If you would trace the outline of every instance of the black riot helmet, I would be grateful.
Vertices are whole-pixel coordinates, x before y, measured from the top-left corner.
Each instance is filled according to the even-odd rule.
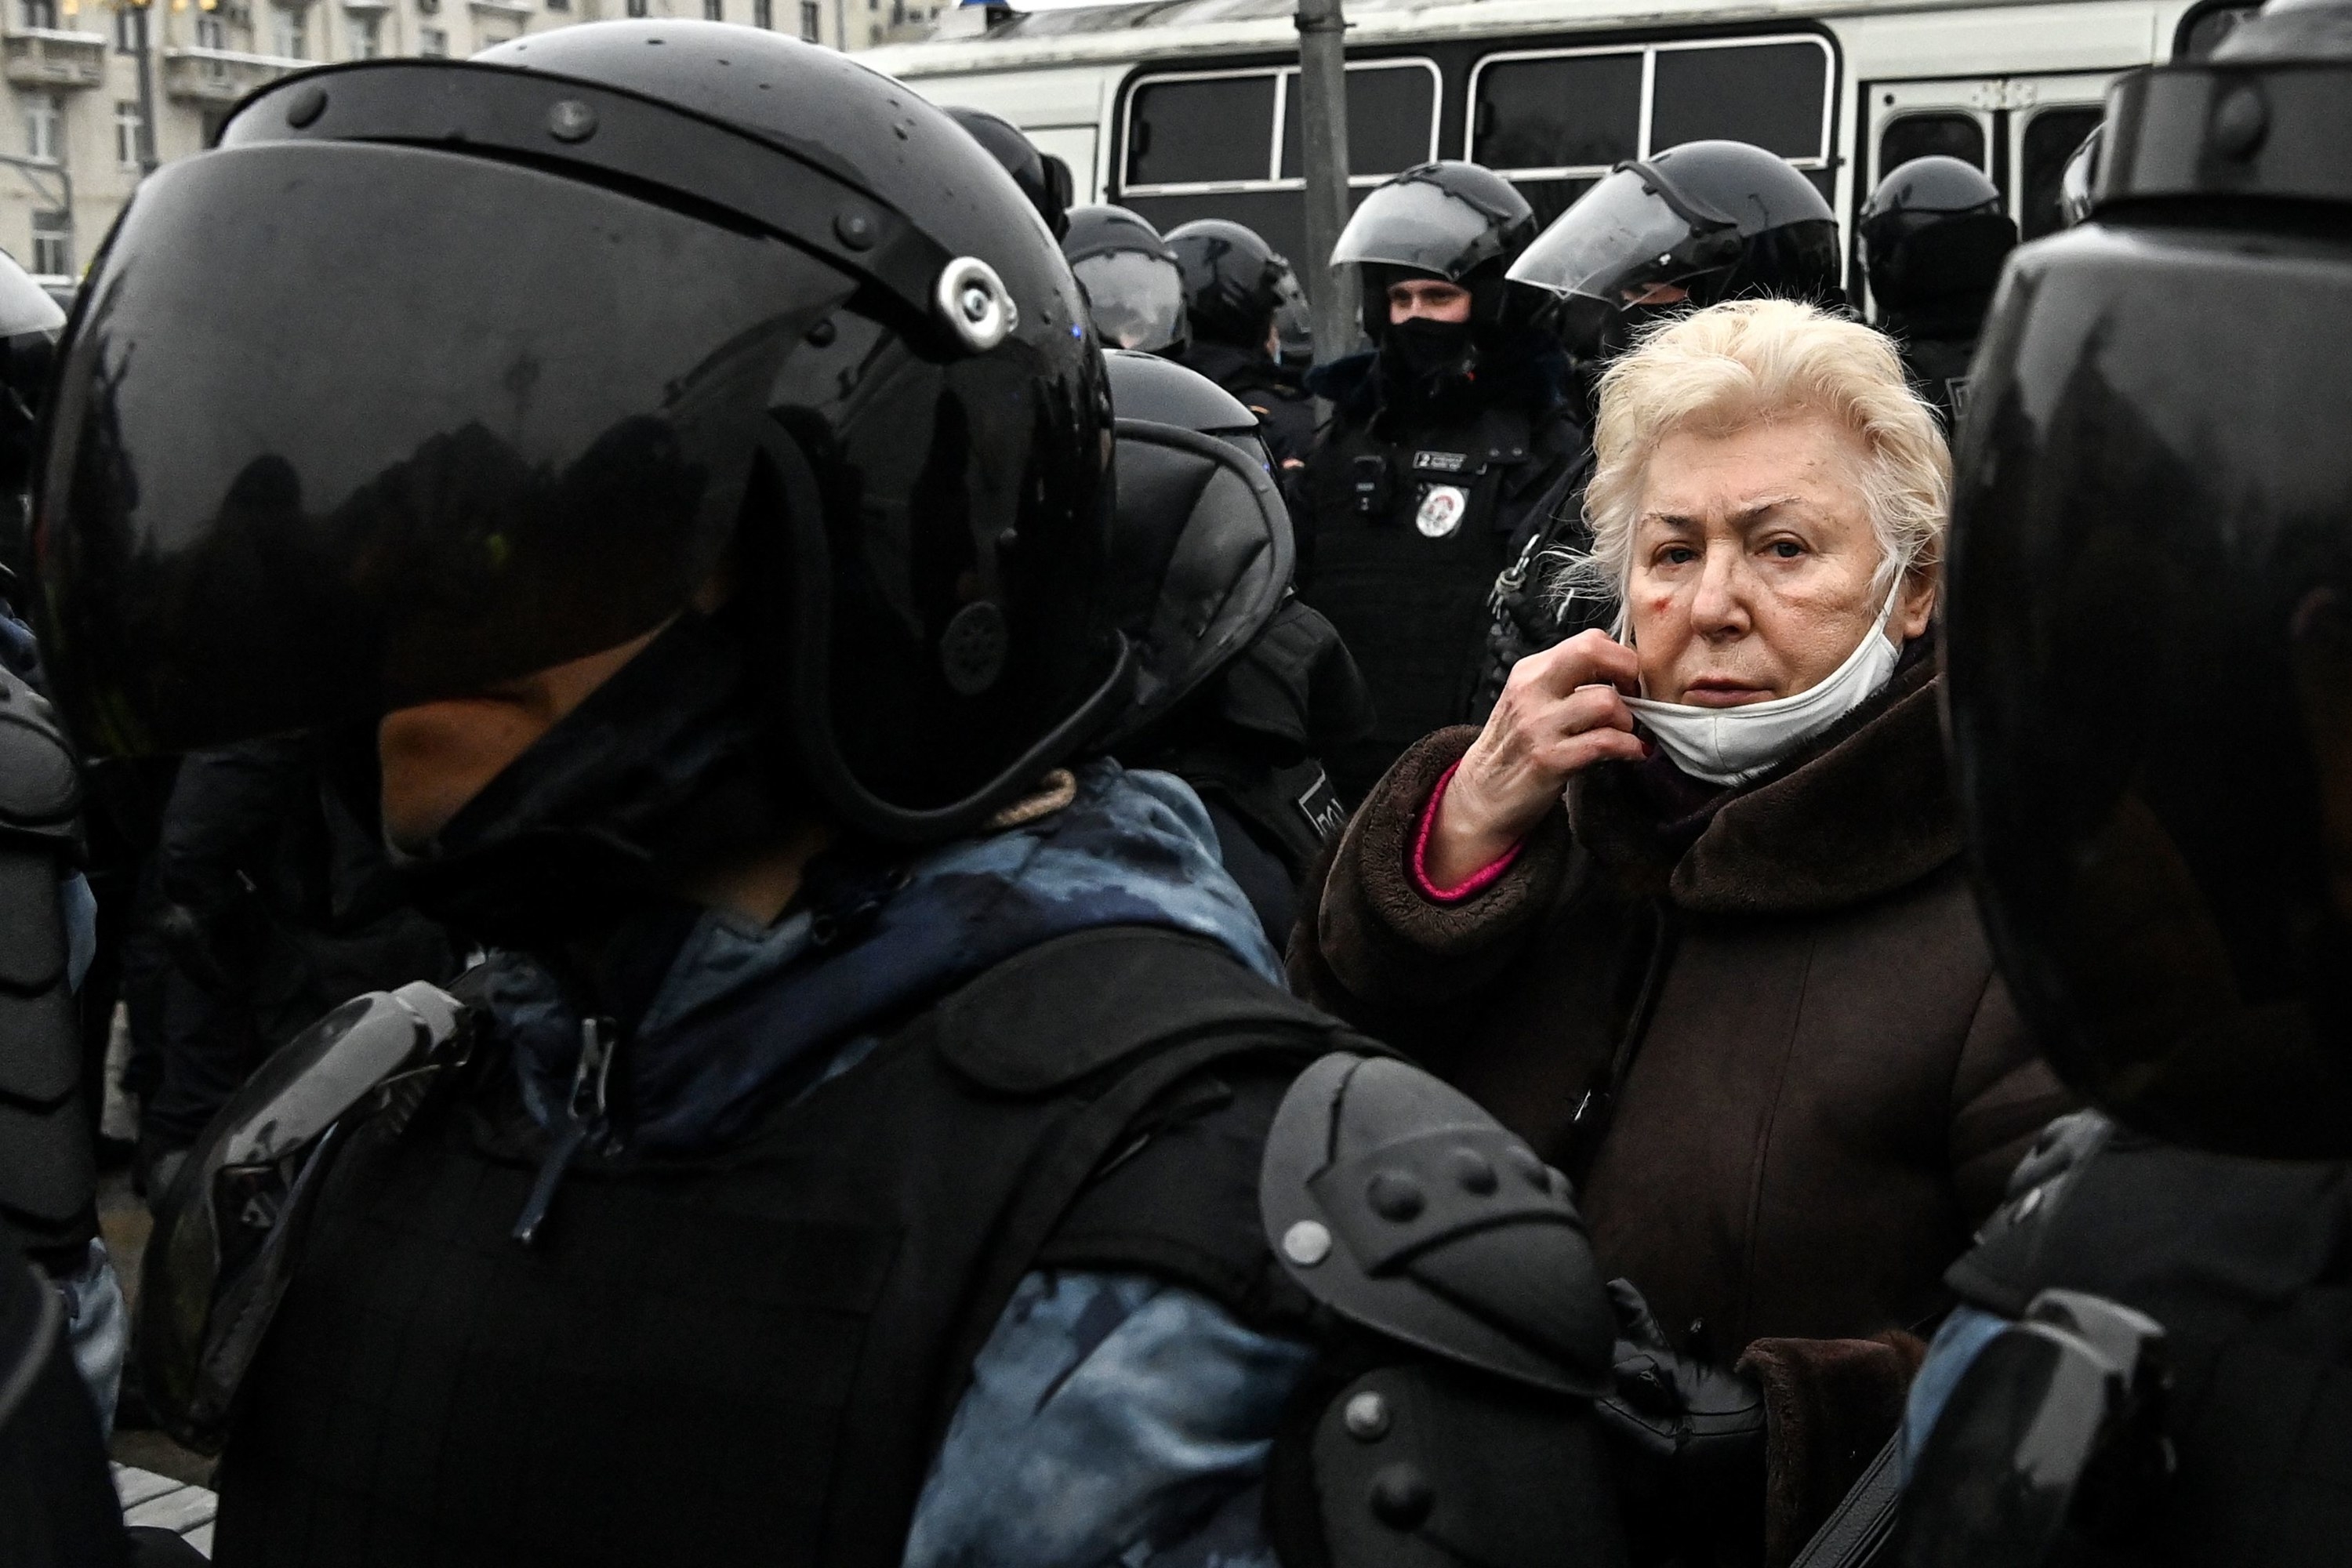
[[[2225,1152],[2297,1158],[2352,1157],[2352,7],[2336,3],[2272,5],[2207,59],[2133,72],[2111,89],[2100,178],[2090,220],[2016,252],[1988,321],[1958,464],[1944,649],[1957,784],[1988,929],[2011,989],[2059,1073],[2123,1121],[2164,1137]]]
[[[1173,252],[1154,226],[1128,208],[1108,204],[1073,207],[1061,247],[1085,293],[1091,321],[1104,347],[1168,353],[1181,353],[1191,341],[1182,279]]]
[[[1040,215],[1057,241],[1067,232],[1074,182],[1068,164],[1058,156],[1044,153],[1013,122],[984,110],[951,104],[943,110],[978,142],[1003,167]]]
[[[1562,301],[1561,324],[1572,349],[1598,353],[1622,341],[1628,309],[1639,309],[1643,295],[1661,288],[1682,290],[1690,305],[1701,307],[1736,297],[1776,297],[1824,305],[1842,303],[1837,224],[1832,210],[1811,181],[1779,156],[1753,145],[1731,141],[1698,141],[1622,164],[1583,195],[1529,246],[1510,270],[1513,279],[1548,290]]]
[[[1295,549],[1293,531],[1255,416],[1238,400],[1199,374],[1158,356],[1115,350],[1106,356],[1118,432],[1117,488],[1108,591],[1139,655],[1134,700],[1104,743],[1116,748],[1150,728],[1246,649],[1279,609],[1290,589]]]
[[[1423,276],[1459,285],[1473,294],[1473,323],[1489,327],[1524,325],[1528,302],[1506,284],[1506,271],[1536,236],[1538,226],[1530,204],[1507,181],[1479,164],[1458,161],[1436,161],[1405,170],[1368,193],[1342,231],[1330,256],[1331,266],[1356,265],[1362,268],[1362,326],[1369,336],[1380,340],[1389,324],[1386,289],[1401,279]]]
[[[1275,317],[1278,362],[1287,369],[1302,373],[1315,362],[1311,306],[1294,267],[1286,258],[1276,257],[1280,266]]]
[[[16,574],[27,566],[25,510],[35,457],[35,431],[66,316],[58,304],[5,252],[0,252],[0,565]]]
[[[62,352],[35,515],[43,641],[65,710],[86,744],[116,754],[193,749],[459,696],[649,634],[722,581],[760,637],[754,688],[806,783],[859,828],[908,841],[956,834],[1026,788],[1124,700],[1129,656],[1097,608],[1108,490],[1108,399],[1070,272],[1018,188],[971,137],[918,95],[836,52],[736,26],[652,21],[583,25],[510,42],[470,61],[380,59],[293,76],[245,100],[209,150],[143,181],[98,260]]]
[[[1171,230],[1165,237],[1181,274],[1191,329],[1195,339],[1265,353],[1283,296],[1283,280],[1289,266],[1258,234],[1240,224],[1222,219],[1196,219]]]
[[[1976,166],[1948,155],[1930,155],[1910,160],[1888,174],[1872,194],[1856,226],[1857,239],[1873,297],[1882,311],[1899,319],[1960,313],[1979,318],[1988,306],[2005,258],[2017,244],[2017,226],[2003,209],[2000,190]]]

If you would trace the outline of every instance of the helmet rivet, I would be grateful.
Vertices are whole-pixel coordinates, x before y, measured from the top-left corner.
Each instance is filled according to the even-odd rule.
[[[2255,153],[2264,141],[2268,128],[2267,108],[2260,90],[2251,83],[2242,83],[2226,93],[2217,104],[2212,121],[2212,136],[2217,148],[2227,156],[2242,160]]]
[[[1281,1244],[1284,1257],[1298,1267],[1313,1267],[1323,1261],[1330,1253],[1333,1239],[1328,1227],[1314,1220],[1300,1220],[1290,1226],[1284,1234]]]
[[[1400,1531],[1412,1531],[1428,1517],[1435,1500],[1430,1483],[1417,1467],[1399,1463],[1384,1468],[1373,1477],[1369,1500],[1371,1511],[1381,1522]]]
[[[1454,1150],[1448,1159],[1449,1171],[1464,1190],[1475,1195],[1489,1195],[1496,1192],[1499,1183],[1498,1174],[1493,1163],[1476,1150],[1465,1147]]]
[[[942,672],[950,689],[962,697],[977,696],[993,687],[1003,671],[1010,649],[1009,628],[1003,610],[993,600],[982,599],[963,606],[947,623],[940,646]]]
[[[1387,1434],[1391,1424],[1389,1407],[1380,1393],[1367,1391],[1349,1398],[1343,1409],[1343,1422],[1349,1434],[1360,1440],[1367,1442],[1376,1441]]]
[[[834,226],[836,236],[847,247],[859,250],[869,248],[877,239],[874,220],[866,213],[851,208],[836,215]]]
[[[594,133],[598,121],[594,110],[583,100],[566,98],[551,106],[547,119],[549,133],[560,141],[575,143],[585,140]]]
[[[294,96],[286,111],[287,123],[297,129],[306,128],[320,118],[327,105],[327,96],[324,89],[314,84],[303,88]]]
[[[1391,1172],[1381,1172],[1372,1177],[1368,1189],[1368,1200],[1375,1212],[1393,1223],[1406,1223],[1419,1216],[1426,1203],[1421,1185],[1407,1175]]]
[[[961,296],[961,306],[966,319],[977,324],[986,318],[992,303],[991,296],[984,288],[975,284],[966,288]]]

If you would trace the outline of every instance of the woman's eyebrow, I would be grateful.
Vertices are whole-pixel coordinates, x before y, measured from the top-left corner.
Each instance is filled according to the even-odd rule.
[[[1728,514],[1727,520],[1733,527],[1745,529],[1763,521],[1784,507],[1805,505],[1806,498],[1800,494],[1792,493],[1748,501]],[[1707,520],[1696,515],[1667,511],[1652,511],[1642,514],[1638,521],[1680,531],[1704,530]]]

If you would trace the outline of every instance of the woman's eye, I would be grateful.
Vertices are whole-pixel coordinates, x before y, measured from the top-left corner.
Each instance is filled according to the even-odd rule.
[[[1804,547],[1798,542],[1791,540],[1779,540],[1769,545],[1768,550],[1777,558],[1786,560],[1796,559],[1806,553]]]
[[[1664,564],[1677,565],[1688,563],[1697,558],[1696,552],[1686,547],[1670,544],[1660,552],[1659,561]]]

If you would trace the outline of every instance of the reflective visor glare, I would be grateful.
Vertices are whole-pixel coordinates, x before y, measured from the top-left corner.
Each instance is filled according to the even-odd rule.
[[[1086,258],[1072,268],[1087,296],[1090,319],[1107,346],[1151,352],[1169,346],[1184,336],[1185,304],[1181,275],[1171,261],[1133,251],[1116,251]]]
[[[1689,226],[1634,171],[1622,170],[1601,181],[1563,213],[1512,265],[1509,278],[1563,295],[1582,294],[1614,305],[1625,303],[1628,291],[1670,277],[1675,269],[1675,253],[1689,238]]]
[[[781,241],[728,231],[625,195],[488,160],[380,145],[279,143],[212,153],[165,168],[143,184],[90,282],[89,306],[69,342],[39,491],[45,640],[75,720],[92,741],[115,751],[174,750],[374,713],[519,675],[625,641],[670,616],[714,567],[731,533],[771,384],[800,335],[852,291],[846,278]]]
[[[1415,179],[1380,187],[1368,196],[1341,234],[1332,254],[1332,264],[1386,264],[1450,278],[1457,277],[1465,258],[1490,227],[1494,220],[1432,182]]]

